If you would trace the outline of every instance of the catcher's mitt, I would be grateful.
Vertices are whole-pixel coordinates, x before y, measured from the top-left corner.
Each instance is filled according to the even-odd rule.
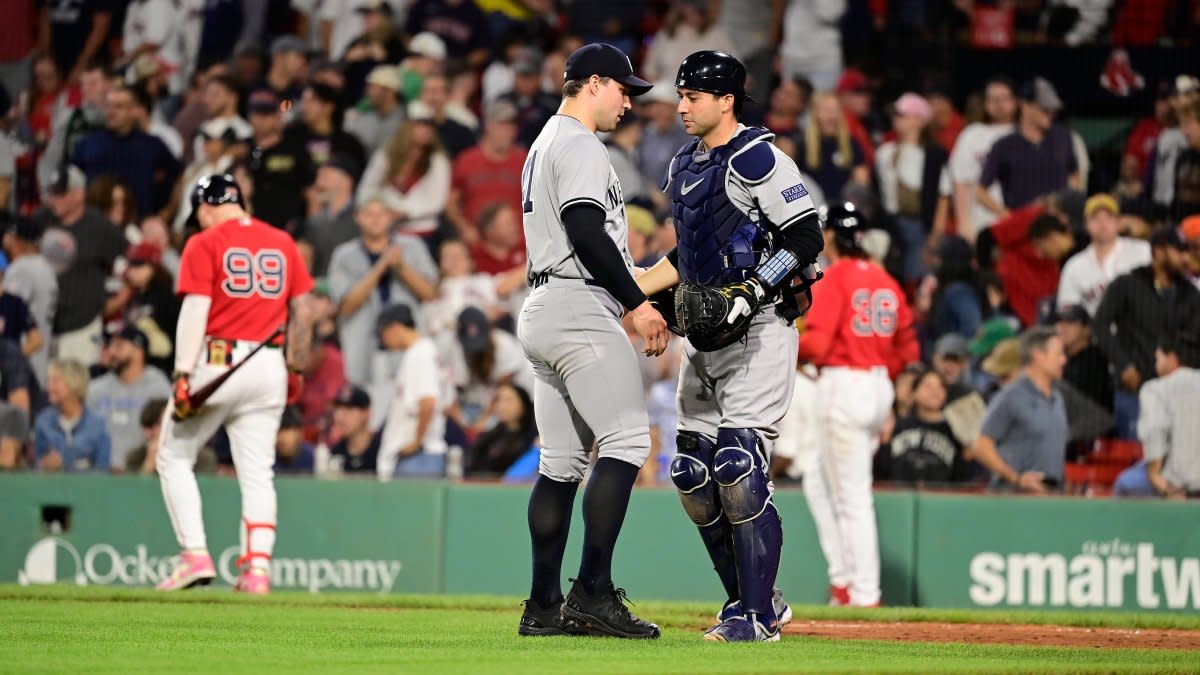
[[[765,295],[760,285],[754,279],[718,287],[708,287],[681,283],[675,294],[675,314],[683,333],[697,350],[706,352],[718,350],[739,340],[745,334]]]
[[[658,310],[667,324],[668,329],[673,333],[680,336],[685,335],[676,317],[675,300],[675,286],[658,292],[648,297],[649,301],[654,308]]]

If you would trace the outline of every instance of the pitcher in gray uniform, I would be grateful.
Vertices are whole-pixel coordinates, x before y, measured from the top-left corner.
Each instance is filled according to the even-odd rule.
[[[664,189],[671,200],[678,246],[637,280],[644,292],[653,295],[680,285],[664,304],[677,310],[671,321],[687,336],[677,391],[679,427],[671,475],[688,515],[698,528],[728,598],[705,639],[730,642],[779,640],[779,626],[789,620],[791,612],[774,586],[782,543],[781,521],[772,500],[768,469],[779,424],[792,399],[798,344],[794,322],[812,302],[808,288],[819,276],[812,266],[823,246],[818,216],[795,163],[771,144],[772,133],[740,124],[736,118],[745,100],[745,67],[730,55],[704,50],[686,57],[675,80],[680,99],[678,110],[688,134],[696,138],[682,148],[671,163]]]
[[[542,445],[538,479],[531,494],[528,516],[533,552],[532,590],[518,629],[520,635],[594,634],[628,638],[658,638],[658,627],[631,614],[624,603],[624,592],[611,581],[611,558],[637,474],[650,453],[649,425],[636,355],[620,321],[628,310],[647,354],[660,355],[667,345],[666,322],[634,282],[621,188],[605,148],[594,132],[613,130],[622,114],[631,107],[630,98],[649,90],[650,84],[634,76],[628,56],[610,45],[589,44],[574,52],[567,61],[562,104],[529,149],[522,176],[523,213],[531,291],[517,320],[517,334],[535,372],[534,407]],[[585,532],[580,570],[569,595],[562,597],[560,572],[576,491],[584,476],[593,444],[599,457],[590,475],[583,506]]]

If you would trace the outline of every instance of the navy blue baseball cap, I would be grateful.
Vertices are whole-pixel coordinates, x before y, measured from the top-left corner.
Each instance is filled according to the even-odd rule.
[[[625,53],[613,46],[602,43],[591,43],[578,49],[569,56],[566,63],[565,80],[585,80],[592,75],[610,78],[627,87],[631,97],[643,94],[652,89],[652,84],[634,75],[631,61]]]

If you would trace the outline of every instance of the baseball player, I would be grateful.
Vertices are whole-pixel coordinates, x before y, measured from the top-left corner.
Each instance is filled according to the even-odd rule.
[[[562,104],[531,146],[523,168],[522,197],[530,292],[519,315],[516,332],[535,372],[534,407],[542,445],[538,477],[530,498],[528,517],[533,549],[532,590],[518,629],[520,635],[556,635],[585,632],[627,638],[658,638],[660,628],[631,614],[624,603],[624,591],[615,587],[609,574],[613,549],[623,521],[633,484],[650,451],[649,423],[636,353],[621,324],[622,316],[628,310],[647,354],[660,355],[669,341],[665,321],[634,282],[627,244],[626,214],[620,184],[596,131],[613,131],[633,96],[647,92],[652,85],[634,76],[628,56],[614,47],[591,43],[575,51],[567,60]],[[585,475],[593,443],[599,451],[583,500],[584,544],[578,577],[565,600],[560,589],[560,570],[577,487]]]
[[[672,160],[663,190],[671,200],[678,246],[638,279],[640,287],[651,295],[679,285],[663,306],[675,305],[674,326],[686,336],[679,378],[677,453],[670,470],[685,510],[697,526],[728,598],[706,640],[733,642],[779,640],[779,627],[790,619],[790,610],[773,587],[781,557],[782,529],[768,472],[779,423],[790,405],[795,380],[796,332],[792,322],[803,313],[809,276],[802,272],[815,261],[823,246],[817,214],[795,163],[771,143],[773,136],[766,129],[739,124],[737,117],[745,100],[745,68],[736,58],[720,52],[703,51],[690,54],[680,65],[675,83],[680,99],[678,107],[686,132],[694,137]]]
[[[897,282],[878,266],[870,262],[861,244],[867,221],[851,204],[831,207],[826,216],[826,256],[830,264],[814,296],[814,305],[799,340],[799,358],[819,366],[818,393],[824,407],[817,462],[805,475],[805,495],[814,519],[821,548],[826,558],[831,587],[831,605],[878,606],[880,598],[880,569],[875,514],[872,493],[872,458],[877,447],[879,433],[888,416],[894,397],[890,374],[919,359],[919,349],[906,299]]]
[[[276,436],[285,402],[298,396],[299,378],[288,370],[306,363],[312,335],[311,291],[313,283],[290,235],[246,214],[241,189],[230,174],[215,174],[199,179],[191,195],[193,213],[202,231],[189,239],[181,255],[177,291],[183,298],[176,330],[176,350],[173,394],[175,415],[166,415],[162,426],[157,468],[170,520],[182,550],[181,560],[171,576],[158,585],[159,590],[177,590],[210,583],[216,574],[207,547],[198,487],[192,468],[200,447],[223,424],[228,434],[242,498],[241,571],[235,590],[251,593],[268,593],[270,560],[275,539],[276,499],[273,481]],[[204,403],[192,403],[192,393],[231,368],[238,368]],[[249,353],[287,323],[286,355],[281,340],[272,342],[249,358]]]

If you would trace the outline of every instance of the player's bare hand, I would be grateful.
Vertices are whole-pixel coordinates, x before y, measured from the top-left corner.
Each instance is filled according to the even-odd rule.
[[[649,356],[658,356],[665,351],[669,338],[669,334],[666,322],[658,310],[647,300],[631,312],[634,328],[643,341],[643,353]]]
[[[1044,473],[1036,471],[1028,471],[1020,474],[1017,481],[1016,485],[1021,491],[1033,494],[1046,494],[1047,492],[1044,482]]]

